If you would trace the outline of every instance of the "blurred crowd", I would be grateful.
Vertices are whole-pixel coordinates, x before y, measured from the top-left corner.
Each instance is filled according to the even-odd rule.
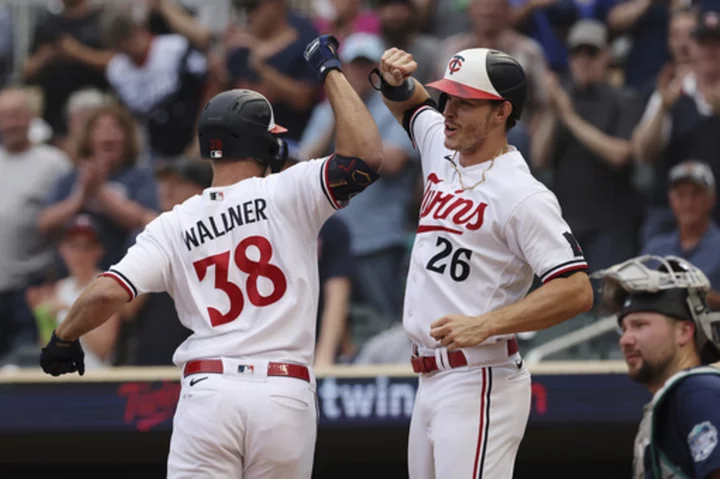
[[[441,77],[452,55],[463,48],[492,47],[514,55],[527,71],[529,92],[522,121],[510,131],[509,141],[523,153],[536,177],[553,189],[593,271],[643,253],[683,256],[707,273],[714,291],[720,291],[720,209],[716,205],[716,179],[720,173],[720,0],[318,0],[296,5],[287,0],[210,0],[193,4],[178,0],[120,0],[100,5],[88,0],[62,0],[60,10],[38,5],[33,32],[0,28],[0,64],[7,66],[19,34],[26,34],[31,46],[20,71],[0,68],[0,219],[0,365],[36,365],[37,352],[78,295],[97,274],[119,260],[147,222],[209,186],[213,175],[208,163],[200,160],[194,125],[206,100],[227,88],[251,88],[264,94],[273,104],[293,161],[321,157],[333,151],[333,112],[303,58],[304,47],[321,32],[339,37],[344,72],[380,127],[385,149],[384,176],[326,223],[319,237],[320,302],[316,364],[406,362],[410,345],[401,327],[404,279],[423,191],[417,151],[367,80],[370,72],[391,45],[410,52],[419,65],[417,79],[424,83]],[[88,368],[118,365],[170,365],[173,350],[191,333],[180,324],[168,294],[150,294],[132,301],[120,314],[82,339]],[[585,318],[541,332],[520,335],[527,348],[595,320]],[[615,355],[617,336],[605,345],[568,352],[576,358],[606,358]],[[228,3],[230,15],[219,22],[215,3]],[[10,7],[0,7],[0,24],[12,24]],[[720,293],[709,295],[710,306],[720,309]]]

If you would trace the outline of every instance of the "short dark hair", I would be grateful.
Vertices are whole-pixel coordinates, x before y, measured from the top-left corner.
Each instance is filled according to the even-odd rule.
[[[115,8],[107,10],[104,14],[101,23],[103,41],[106,47],[112,49],[118,48],[123,42],[133,37],[139,25],[134,19],[130,10],[125,8]]]
[[[117,104],[112,104],[95,109],[88,119],[86,124],[79,137],[77,146],[78,150],[78,157],[84,159],[94,155],[91,138],[95,126],[100,119],[106,116],[112,117],[123,131],[125,136],[123,159],[123,166],[128,167],[135,166],[140,152],[140,144],[136,124],[134,119],[130,113],[123,107]]]

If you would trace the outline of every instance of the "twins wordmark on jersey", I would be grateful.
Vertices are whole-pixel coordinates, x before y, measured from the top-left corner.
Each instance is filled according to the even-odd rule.
[[[421,347],[434,348],[438,344],[429,334],[431,323],[447,314],[462,314],[476,316],[516,302],[526,295],[536,274],[544,282],[566,273],[588,268],[581,249],[561,215],[560,207],[554,194],[533,177],[522,155],[515,148],[489,162],[463,167],[444,145],[444,121],[442,115],[431,107],[423,107],[416,112],[410,123],[413,141],[420,151],[424,178],[424,192],[421,204],[417,234],[412,253],[404,311],[404,324],[413,341]]]

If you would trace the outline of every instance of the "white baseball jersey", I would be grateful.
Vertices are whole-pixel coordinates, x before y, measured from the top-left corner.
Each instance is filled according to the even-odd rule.
[[[422,107],[413,116],[410,123],[411,136],[420,153],[424,178],[424,191],[417,234],[412,252],[405,298],[403,324],[412,340],[420,347],[435,348],[440,344],[429,335],[431,323],[447,314],[480,315],[516,302],[527,295],[535,273],[544,282],[569,271],[586,269],[588,264],[563,217],[555,195],[532,176],[526,162],[515,148],[494,160],[463,168],[444,145],[444,120],[442,115],[431,107]],[[494,342],[501,337],[493,337],[486,342]],[[464,350],[471,355],[473,348]]]
[[[209,188],[151,222],[141,234],[122,260],[105,273],[120,282],[132,297],[145,293],[166,291],[174,298],[179,320],[194,333],[175,351],[173,361],[177,366],[193,359],[224,357],[265,359],[311,365],[314,352],[318,292],[317,236],[322,225],[339,206],[326,185],[327,158],[300,163],[280,173],[261,178],[250,178],[230,186]]]

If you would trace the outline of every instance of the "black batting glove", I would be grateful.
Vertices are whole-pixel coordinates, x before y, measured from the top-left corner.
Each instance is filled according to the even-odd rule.
[[[339,41],[332,35],[326,34],[320,36],[308,44],[304,52],[304,57],[310,67],[317,76],[321,84],[324,82],[325,78],[330,71],[335,70],[342,71],[341,64],[338,55]]]
[[[85,370],[84,359],[84,352],[80,344],[79,339],[74,341],[65,341],[58,338],[53,331],[53,335],[48,343],[41,351],[40,360],[40,364],[44,372],[53,376],[57,376],[74,372],[78,372],[80,376],[84,375]]]

